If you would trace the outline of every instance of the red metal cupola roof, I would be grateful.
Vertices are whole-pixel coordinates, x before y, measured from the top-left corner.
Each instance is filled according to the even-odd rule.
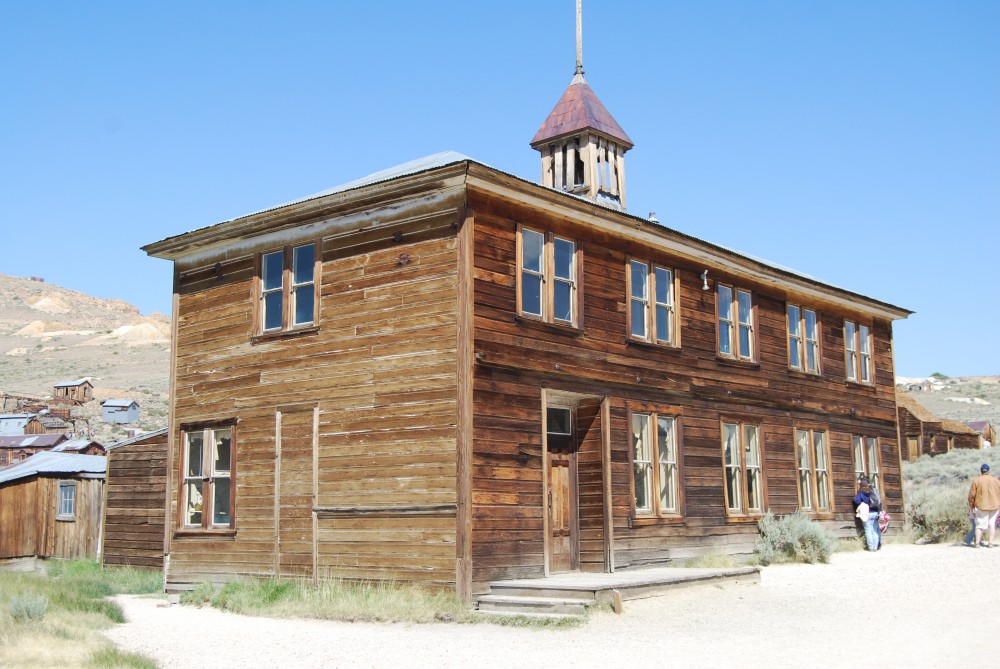
[[[573,134],[589,128],[616,140],[623,145],[624,151],[632,148],[633,144],[628,136],[602,104],[585,80],[581,72],[574,76],[571,83],[534,137],[530,144],[534,148],[553,139]]]

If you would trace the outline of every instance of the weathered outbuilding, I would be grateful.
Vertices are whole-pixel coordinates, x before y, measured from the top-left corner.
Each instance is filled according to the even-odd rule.
[[[107,474],[102,559],[105,564],[115,564],[162,568],[164,553],[165,504],[167,488],[167,430],[165,428],[113,444],[108,449]]]
[[[0,471],[0,560],[7,561],[52,558],[97,558],[100,538],[105,462],[105,457],[63,453],[41,452]]]
[[[914,461],[924,454],[936,455],[948,452],[956,448],[978,449],[983,446],[979,433],[960,421],[941,419],[925,407],[914,397],[902,391],[897,391],[897,397],[900,443],[905,445],[905,452],[907,461]]]
[[[136,422],[139,419],[140,411],[139,405],[135,400],[107,400],[101,402],[102,410],[102,421],[108,423],[128,424]]]
[[[57,404],[81,405],[93,400],[93,385],[87,377],[72,381],[62,381],[55,384],[53,388],[52,399],[52,403]]]

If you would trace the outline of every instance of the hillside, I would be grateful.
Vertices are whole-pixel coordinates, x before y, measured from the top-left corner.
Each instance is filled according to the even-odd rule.
[[[963,422],[987,420],[996,428],[1000,430],[1000,376],[979,376],[960,378],[945,378],[935,384],[935,389],[930,391],[910,392],[910,396],[931,412],[940,418],[956,420]]]
[[[140,423],[130,426],[110,426],[100,422],[100,404],[96,401],[74,410],[74,415],[89,418],[95,440],[108,444],[124,438],[128,428],[151,430],[166,426],[168,380],[170,319],[161,314],[142,315],[137,308],[121,300],[97,298],[45,282],[0,274],[0,393],[48,398],[55,383],[87,377],[93,382],[95,399],[135,399],[141,407]]]

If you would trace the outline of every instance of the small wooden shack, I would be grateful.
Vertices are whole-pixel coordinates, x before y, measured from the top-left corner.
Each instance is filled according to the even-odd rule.
[[[900,445],[903,445],[905,457],[908,461],[914,461],[924,454],[937,455],[948,452],[956,448],[971,449],[981,449],[981,439],[978,432],[959,421],[942,419],[929,410],[908,393],[900,391],[897,395],[897,407]]]
[[[42,452],[0,471],[0,561],[30,561],[49,558],[96,558],[99,550],[106,460],[104,456],[90,456],[64,453]]]
[[[140,408],[137,402],[133,400],[121,399],[114,400],[101,401],[102,411],[102,421],[106,423],[129,424],[136,422],[139,418]]]
[[[87,378],[84,378],[73,381],[63,381],[55,384],[53,388],[52,402],[57,404],[81,405],[93,400],[93,385]]]
[[[164,536],[167,471],[167,430],[165,428],[113,444],[108,449],[107,476],[102,556],[102,563],[162,568],[164,553]]]
[[[26,424],[24,430],[24,434],[69,434],[73,429],[72,424],[57,416],[40,414],[32,417]]]

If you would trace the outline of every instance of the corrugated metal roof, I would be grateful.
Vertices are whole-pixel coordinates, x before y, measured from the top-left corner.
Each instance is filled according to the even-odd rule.
[[[127,408],[134,404],[138,407],[138,403],[133,400],[106,400],[101,403],[102,406],[109,407],[116,407]]]
[[[73,387],[82,385],[90,382],[89,378],[82,378],[74,381],[62,381],[55,384],[54,383],[54,387]]]
[[[162,428],[153,431],[137,435],[134,437],[118,442],[107,447],[108,450],[128,445],[147,439],[159,437],[167,433],[167,428]]]
[[[89,439],[73,439],[59,444],[51,450],[55,452],[67,452],[83,450],[92,445],[103,447],[100,443]]]
[[[78,474],[82,473],[101,474],[106,473],[106,456],[99,456],[81,455],[46,451],[35,454],[15,464],[0,470],[0,483],[43,474]]]
[[[53,446],[62,442],[68,438],[63,434],[38,434],[36,435],[8,435],[0,436],[0,448],[9,448],[40,447],[45,448]]]

